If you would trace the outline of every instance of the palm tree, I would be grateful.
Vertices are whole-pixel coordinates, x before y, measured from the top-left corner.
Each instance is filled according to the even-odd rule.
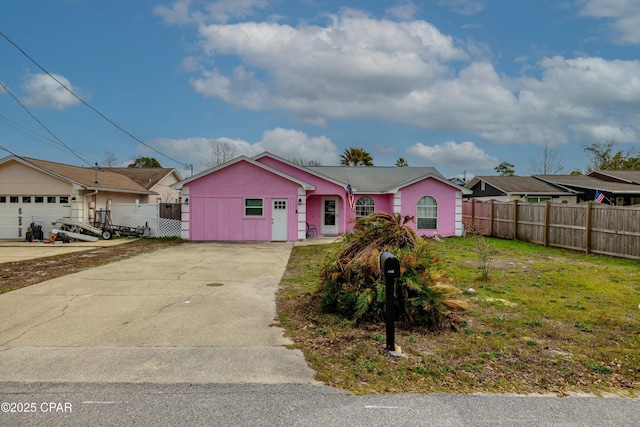
[[[341,165],[346,166],[373,166],[373,160],[370,154],[366,152],[363,148],[355,148],[351,147],[351,148],[345,150],[341,157]]]
[[[396,167],[408,167],[409,165],[407,161],[403,157],[399,157],[401,158],[398,158],[395,164]]]

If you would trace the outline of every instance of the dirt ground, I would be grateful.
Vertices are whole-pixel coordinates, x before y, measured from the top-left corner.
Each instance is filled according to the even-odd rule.
[[[0,294],[35,284],[47,280],[81,271],[98,266],[107,264],[172,246],[182,243],[178,240],[137,239],[136,241],[125,244],[66,254],[17,262],[11,262],[0,264]]]

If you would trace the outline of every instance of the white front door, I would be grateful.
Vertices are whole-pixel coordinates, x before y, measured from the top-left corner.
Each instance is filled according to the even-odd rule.
[[[338,199],[335,197],[330,198],[328,197],[322,199],[322,217],[321,228],[320,232],[324,235],[334,235],[338,234]]]
[[[272,234],[271,241],[287,241],[288,237],[288,218],[287,199],[272,199]]]

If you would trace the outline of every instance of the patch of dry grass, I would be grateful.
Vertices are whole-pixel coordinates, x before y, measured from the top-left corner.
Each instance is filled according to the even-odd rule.
[[[574,393],[615,394],[625,396],[636,396],[640,386],[640,265],[636,262],[548,249],[520,242],[489,239],[495,253],[487,281],[480,280],[481,272],[470,238],[452,238],[433,243],[432,253],[440,259],[439,268],[461,291],[472,287],[477,293],[463,296],[472,309],[462,316],[460,330],[435,333],[396,324],[396,340],[406,357],[393,359],[385,353],[385,324],[357,324],[351,320],[321,312],[319,302],[314,296],[320,265],[334,245],[295,247],[278,296],[278,319],[317,373],[315,378],[328,384],[358,393],[403,392],[448,392],[551,393],[562,395]]]

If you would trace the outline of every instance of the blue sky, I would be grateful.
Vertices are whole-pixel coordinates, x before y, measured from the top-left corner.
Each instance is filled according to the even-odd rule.
[[[103,164],[107,150],[123,165],[140,156],[156,157],[164,167],[175,167],[185,176],[184,164],[191,164],[197,173],[213,163],[215,142],[224,142],[238,154],[253,155],[266,150],[290,159],[314,160],[335,166],[346,147],[363,147],[379,166],[392,165],[401,156],[412,166],[435,166],[445,175],[491,175],[499,162],[512,162],[518,175],[532,174],[532,161],[540,159],[544,145],[553,149],[565,174],[590,165],[583,146],[612,139],[622,151],[637,147],[640,128],[640,3],[636,0],[438,0],[428,1],[218,0],[137,1],[33,0],[4,3],[0,21],[0,31],[88,103],[146,145],[125,134],[74,98],[4,38],[0,38],[0,82],[73,153],[44,130],[11,96],[0,88],[0,145],[15,154],[77,165]]]

